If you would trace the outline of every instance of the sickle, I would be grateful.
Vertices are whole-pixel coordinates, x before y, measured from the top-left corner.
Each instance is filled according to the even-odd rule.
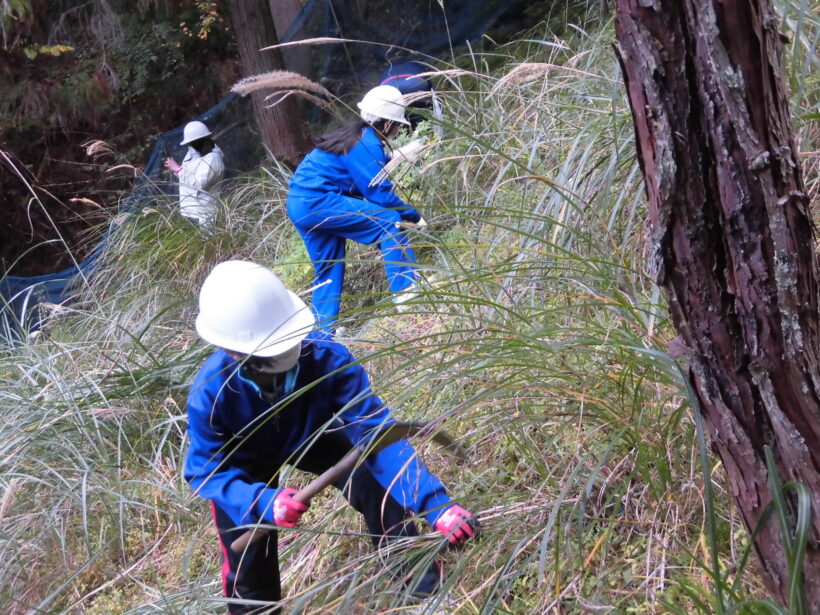
[[[359,461],[384,449],[394,443],[418,435],[427,435],[462,462],[467,457],[463,447],[444,431],[436,429],[435,423],[423,423],[411,421],[405,421],[394,423],[376,430],[364,446],[355,446],[337,463],[312,480],[308,485],[293,495],[293,499],[306,505],[319,493],[354,469]],[[241,535],[231,543],[231,549],[237,553],[242,552],[246,547],[267,534],[268,530],[256,526]]]

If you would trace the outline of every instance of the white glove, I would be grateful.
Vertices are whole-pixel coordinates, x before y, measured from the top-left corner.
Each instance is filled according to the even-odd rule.
[[[412,229],[421,230],[425,229],[428,225],[426,221],[421,216],[419,221],[415,223],[404,221],[400,221],[393,224],[398,229]]]
[[[392,151],[390,155],[391,160],[398,158],[401,158],[409,162],[412,162],[416,160],[424,147],[424,139],[415,139],[400,147]]]

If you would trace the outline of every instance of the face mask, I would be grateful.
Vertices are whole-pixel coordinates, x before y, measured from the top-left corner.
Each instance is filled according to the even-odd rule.
[[[298,362],[302,346],[298,343],[295,347],[282,354],[271,357],[266,357],[248,356],[243,365],[251,374],[255,373],[264,374],[277,374],[287,372],[293,368]]]
[[[240,379],[250,384],[257,392],[274,402],[276,398],[284,397],[292,393],[296,386],[299,370],[298,360],[301,352],[301,344],[283,354],[272,357],[258,357],[250,356],[245,359],[239,371]],[[275,386],[276,390],[268,389]]]
[[[259,394],[270,401],[275,402],[280,398],[290,395],[295,389],[299,372],[299,365],[297,364],[290,370],[284,374],[282,385],[275,391],[268,391],[264,389],[248,375],[243,375],[241,368],[238,375],[241,380],[247,383]]]

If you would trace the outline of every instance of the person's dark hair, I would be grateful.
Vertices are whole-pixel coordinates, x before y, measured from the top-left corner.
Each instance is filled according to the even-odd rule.
[[[215,148],[215,144],[211,137],[204,137],[194,141],[188,144],[195,149],[202,157],[208,154]]]
[[[316,147],[329,153],[340,155],[347,154],[358,142],[361,138],[363,128],[369,125],[375,129],[382,141],[387,142],[383,134],[386,125],[389,121],[380,119],[370,124],[362,120],[352,121],[326,133],[315,140]]]

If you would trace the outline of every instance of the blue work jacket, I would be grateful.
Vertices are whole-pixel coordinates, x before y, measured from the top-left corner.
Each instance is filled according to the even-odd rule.
[[[291,195],[305,197],[334,193],[362,198],[383,207],[396,210],[404,221],[415,222],[420,221],[420,214],[396,195],[393,184],[387,178],[375,184],[374,179],[382,170],[388,159],[384,146],[373,127],[367,126],[362,129],[362,137],[348,153],[343,155],[335,154],[316,148],[309,153],[299,165],[289,183]]]
[[[273,521],[272,503],[279,490],[267,486],[283,464],[310,453],[308,442],[324,429],[341,427],[354,445],[366,443],[371,429],[394,422],[389,409],[371,390],[367,374],[346,348],[322,332],[313,332],[303,341],[294,391],[273,404],[264,399],[253,383],[239,376],[239,363],[221,349],[208,358],[196,377],[187,401],[189,446],[184,466],[184,478],[202,497],[213,500],[239,525]],[[433,525],[450,500],[443,485],[416,456],[411,444],[401,440],[368,457],[365,463],[382,486],[407,509],[422,515]]]

